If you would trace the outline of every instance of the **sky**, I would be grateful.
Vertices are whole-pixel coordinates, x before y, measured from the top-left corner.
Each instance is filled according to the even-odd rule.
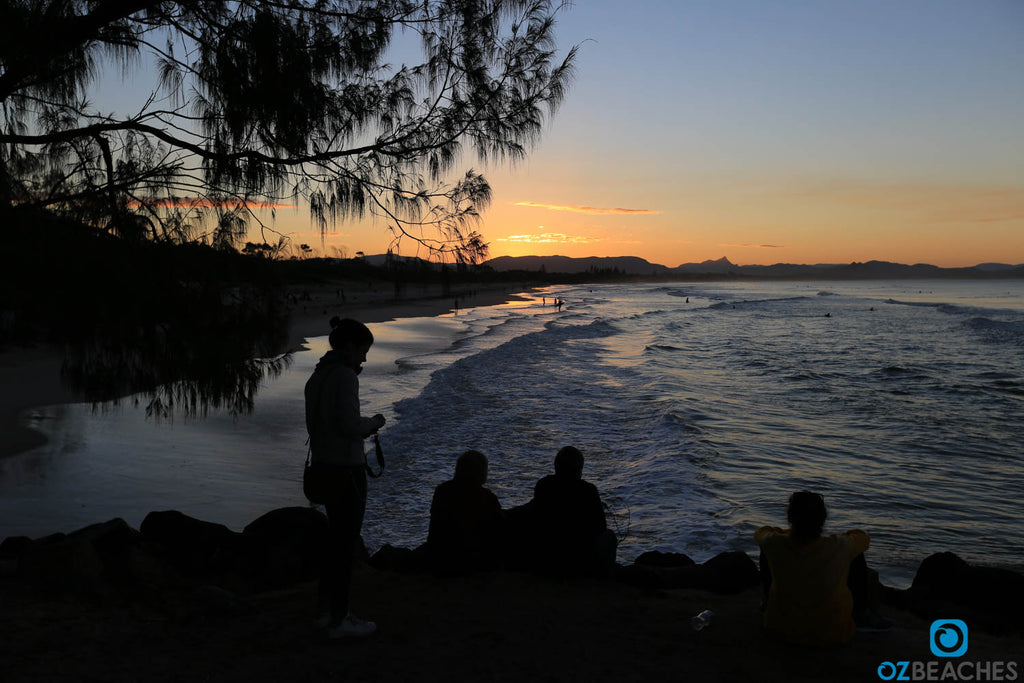
[[[492,185],[493,199],[480,227],[492,257],[504,255],[637,256],[668,266],[726,257],[735,264],[830,263],[877,260],[956,267],[988,262],[1024,263],[1024,0],[633,0],[580,0],[559,15],[557,35],[561,52],[579,44],[576,79],[564,103],[529,158],[515,166],[482,166],[471,156],[462,165],[482,172]],[[325,237],[324,248],[382,254],[390,240],[383,224],[343,223]],[[292,239],[322,249],[305,211],[278,211],[276,227]],[[417,254],[414,243],[403,243],[402,254]]]

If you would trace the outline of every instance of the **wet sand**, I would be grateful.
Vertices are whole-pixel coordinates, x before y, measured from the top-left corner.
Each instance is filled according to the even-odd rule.
[[[290,312],[288,350],[301,348],[306,338],[326,335],[330,332],[329,321],[332,316],[353,317],[367,323],[377,323],[402,318],[440,315],[455,310],[456,302],[460,308],[495,305],[518,299],[525,286],[505,285],[481,287],[474,285],[453,286],[446,296],[439,285],[422,287],[410,284],[397,297],[390,283],[357,283],[341,281],[307,286],[294,286],[287,291]],[[46,443],[46,436],[22,425],[19,415],[30,408],[80,401],[61,381],[62,352],[58,349],[41,345],[30,348],[16,348],[0,351],[0,457],[18,454]]]
[[[455,311],[457,305],[459,309],[496,305],[522,299],[518,294],[525,291],[528,286],[504,285],[479,286],[469,285],[453,287],[448,295],[444,294],[440,286],[408,286],[397,299],[388,284],[329,283],[313,287],[293,287],[289,292],[299,299],[291,305],[289,349],[298,348],[306,338],[326,335],[330,332],[329,319],[335,315],[354,318],[365,323],[380,323],[402,318],[431,317]]]
[[[35,407],[76,401],[74,395],[62,384],[61,375],[62,356],[58,350],[44,347],[17,349],[0,352],[0,457],[12,455],[46,444],[46,438],[42,433],[24,426],[19,422],[19,416],[22,411]]]

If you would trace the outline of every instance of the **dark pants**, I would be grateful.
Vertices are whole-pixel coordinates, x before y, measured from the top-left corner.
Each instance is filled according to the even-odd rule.
[[[318,593],[321,609],[330,611],[332,624],[340,622],[349,612],[349,597],[355,551],[358,546],[366,501],[367,483],[365,469],[360,468],[346,468],[351,471],[341,484],[337,497],[334,501],[325,505],[329,524],[328,537],[321,559],[321,570]]]
[[[861,614],[869,607],[868,594],[868,571],[865,556],[861,553],[851,561],[847,584],[851,592],[853,600],[853,615]],[[766,604],[772,580],[769,564],[762,549],[759,559],[760,574],[764,603]]]

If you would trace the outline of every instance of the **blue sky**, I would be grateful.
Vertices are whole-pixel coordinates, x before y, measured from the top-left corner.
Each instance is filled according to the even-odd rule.
[[[1024,262],[1024,0],[676,0],[672,2],[581,0],[559,15],[559,49],[580,44],[576,79],[564,104],[531,157],[516,167],[483,167],[472,157],[463,162],[485,173],[494,188],[494,202],[480,226],[493,254],[637,255],[670,266],[724,256],[737,263],[891,261],[965,265],[988,261]],[[325,237],[325,246],[376,254],[388,247],[385,226],[367,221],[342,225]],[[300,243],[321,244],[302,210],[278,212],[277,227]],[[145,91],[139,79],[126,85],[107,76],[98,98],[105,100]]]
[[[783,2],[635,2],[578,2],[559,22],[563,43],[582,43],[576,84],[538,151],[516,172],[490,171],[496,195],[493,241],[509,230],[538,235],[531,218],[548,233],[593,239],[582,243],[603,254],[622,252],[689,262],[726,255],[736,262],[842,262],[872,258],[957,264],[963,259],[1024,261],[1024,69],[1024,2],[926,0]],[[530,216],[501,204],[525,200],[536,203],[569,206],[612,206],[661,211],[659,215],[573,221],[568,213]],[[581,243],[565,242],[563,250],[581,256]],[[558,251],[558,243],[533,243],[535,250]],[[491,241],[496,251],[513,244]]]

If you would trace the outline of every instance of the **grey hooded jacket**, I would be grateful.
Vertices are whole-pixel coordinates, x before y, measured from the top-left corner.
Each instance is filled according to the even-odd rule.
[[[377,425],[373,419],[360,416],[359,384],[357,374],[353,369],[343,364],[339,354],[332,350],[322,357],[305,386],[305,417],[310,440],[311,460],[312,464],[326,464],[359,467],[365,466],[365,454],[363,440],[374,432]]]

